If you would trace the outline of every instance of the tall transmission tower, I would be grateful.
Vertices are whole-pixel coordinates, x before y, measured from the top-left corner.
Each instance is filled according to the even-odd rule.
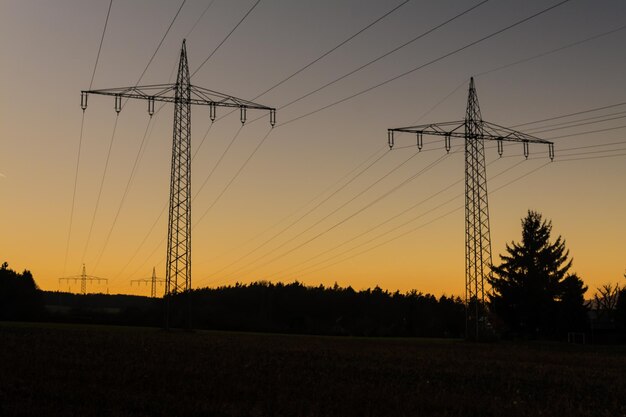
[[[191,105],[208,105],[211,122],[215,121],[217,107],[239,108],[241,124],[245,124],[247,109],[269,110],[270,125],[274,126],[276,122],[276,109],[232,96],[192,85],[187,58],[186,41],[183,40],[181,49],[176,83],[81,91],[81,108],[85,111],[89,94],[93,94],[113,96],[115,100],[115,111],[119,113],[122,108],[122,98],[146,100],[150,118],[154,113],[154,105],[156,101],[174,103],[173,141],[172,148],[167,247],[165,289],[165,298],[169,301],[169,296],[192,289],[191,280]],[[166,312],[166,328],[169,325]]]
[[[154,266],[151,278],[147,278],[131,280],[131,287],[136,282],[139,286],[143,283],[152,285],[151,286],[151,296],[152,298],[156,298],[156,289],[157,283],[161,284],[165,282],[165,280],[156,276],[156,272]]]
[[[449,153],[451,146],[451,138],[463,138],[465,142],[465,288],[466,320],[466,337],[479,339],[481,331],[486,324],[485,309],[485,278],[490,278],[492,262],[485,153],[484,141],[496,141],[498,154],[502,156],[504,142],[522,142],[524,157],[529,157],[529,143],[548,144],[550,160],[554,159],[554,146],[552,142],[488,122],[482,119],[473,77],[470,80],[467,106],[464,120],[458,121],[428,124],[416,126],[388,129],[388,142],[390,149],[394,147],[394,132],[414,133],[417,137],[417,146],[420,151],[423,145],[423,135],[444,136],[445,150]]]
[[[108,283],[108,278],[103,278],[92,276],[86,274],[86,268],[84,263],[82,269],[82,273],[79,275],[64,277],[59,278],[59,285],[64,280],[68,282],[71,281],[77,282],[80,281],[81,285],[81,294],[86,294],[87,281],[91,282],[89,283],[95,282],[99,283],[104,281],[104,282]]]

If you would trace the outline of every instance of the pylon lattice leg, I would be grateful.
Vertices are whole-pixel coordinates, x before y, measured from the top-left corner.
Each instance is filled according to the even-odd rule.
[[[484,280],[490,275],[491,257],[491,248],[488,201],[486,169],[482,122],[477,96],[472,79],[470,87],[465,123],[465,212],[466,298],[466,316],[467,335],[478,338],[480,326],[484,323]]]
[[[190,77],[185,46],[183,42],[180,59],[177,78],[174,107],[173,146],[172,152],[167,251],[166,272],[166,295],[182,292],[191,289],[191,105],[190,100],[191,94]]]

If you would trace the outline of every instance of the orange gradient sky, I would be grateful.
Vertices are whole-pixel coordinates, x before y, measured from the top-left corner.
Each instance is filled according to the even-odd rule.
[[[255,101],[278,108],[278,124],[226,191],[222,192],[270,128],[267,118],[245,126],[217,167],[217,162],[240,127],[237,113],[216,122],[199,146],[210,125],[207,108],[192,109],[193,188],[193,287],[200,287],[262,280],[349,285],[357,289],[371,287],[464,295],[463,143],[454,141],[452,152],[423,174],[381,199],[389,191],[445,155],[441,138],[425,138],[425,150],[385,177],[416,152],[412,135],[397,135],[394,151],[386,150],[386,128],[463,119],[469,77],[474,75],[483,118],[506,127],[626,101],[626,29],[555,52],[538,56],[626,25],[626,3],[621,0],[573,0],[508,31],[359,96],[280,127],[285,122],[352,95],[423,64],[557,3],[534,0],[494,0],[335,84],[281,110],[284,105],[387,52],[470,7],[474,3],[458,0],[411,1],[331,54]],[[58,278],[78,274],[85,262],[88,274],[109,279],[107,285],[88,284],[88,292],[149,294],[149,287],[130,286],[131,279],[149,278],[153,267],[164,276],[168,213],[159,216],[168,199],[172,132],[172,107],[168,105],[150,121],[145,102],[130,101],[121,112],[114,137],[113,98],[91,95],[86,111],[71,232],[70,220],[81,123],[80,90],[88,89],[109,3],[104,0],[1,0],[0,5],[0,42],[2,49],[0,119],[0,258],[16,270],[31,269],[41,289],[78,291],[79,283],[59,284]],[[495,263],[509,241],[521,239],[520,219],[532,208],[553,221],[553,236],[563,235],[574,261],[573,269],[593,291],[604,282],[622,282],[626,264],[626,122],[626,105],[518,128],[556,143],[556,161],[548,165],[547,149],[531,145],[531,157],[525,162],[520,146],[506,145],[504,159],[487,143],[492,247]],[[401,3],[359,0],[300,2],[284,0],[263,0],[192,79],[192,84],[251,100]],[[113,3],[92,88],[128,87],[137,81],[180,5],[180,1],[141,0]],[[181,40],[186,37],[191,72],[203,62],[251,7],[255,1],[187,0],[140,84],[168,83],[177,62]],[[379,161],[347,185],[349,173],[383,155]],[[122,199],[136,159],[138,163],[126,197]],[[110,145],[111,151],[98,205],[98,197]]]

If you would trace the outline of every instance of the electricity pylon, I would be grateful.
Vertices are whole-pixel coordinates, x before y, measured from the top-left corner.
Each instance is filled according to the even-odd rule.
[[[131,280],[131,287],[135,282],[139,285],[142,283],[148,284],[149,282],[151,286],[151,296],[152,298],[156,298],[156,287],[157,283],[161,284],[165,282],[165,280],[156,276],[156,272],[154,266],[152,276],[151,278],[147,278]]]
[[[156,101],[174,103],[173,141],[172,150],[167,248],[165,297],[169,300],[167,296],[191,290],[191,105],[208,105],[211,122],[215,121],[217,107],[240,108],[240,123],[245,124],[247,109],[269,110],[270,123],[273,128],[276,121],[276,109],[266,106],[196,86],[191,84],[186,48],[186,41],[183,40],[180,56],[176,83],[81,91],[81,108],[85,111],[89,94],[115,96],[115,110],[118,114],[122,108],[122,98],[146,100],[150,117],[154,114],[154,105]],[[168,319],[166,313],[166,327],[168,327]]]
[[[98,284],[102,281],[109,283],[107,278],[103,278],[92,276],[86,275],[86,268],[84,263],[82,269],[82,274],[68,277],[59,278],[59,284],[64,280],[69,281],[73,280],[76,284],[79,280],[81,284],[81,292],[83,295],[86,294],[86,285],[87,281],[92,282],[96,281]]]
[[[464,121],[460,121],[437,123],[408,127],[388,129],[388,142],[390,149],[394,147],[394,132],[414,133],[417,137],[417,146],[420,151],[423,145],[423,135],[443,136],[446,152],[450,151],[452,137],[465,139],[465,293],[466,315],[466,338],[479,338],[482,328],[486,325],[484,280],[490,277],[492,264],[487,183],[484,141],[496,141],[499,156],[503,155],[503,142],[522,142],[524,157],[529,157],[529,143],[548,144],[550,160],[554,159],[554,146],[552,142],[482,120],[473,77],[470,80],[468,102]]]

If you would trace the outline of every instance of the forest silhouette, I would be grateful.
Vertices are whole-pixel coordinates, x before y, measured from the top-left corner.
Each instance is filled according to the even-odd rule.
[[[247,284],[198,289],[170,296],[170,310],[169,323],[170,327],[258,332],[352,336],[374,336],[463,338],[466,332],[465,305],[461,298],[452,296],[437,297],[414,290],[404,293],[387,291],[377,287],[358,291],[350,287],[307,286],[300,282],[280,283],[260,281]],[[626,341],[626,286],[604,286],[595,296],[595,300],[585,302],[584,295],[587,289],[581,278],[570,271],[572,262],[561,235],[551,242],[552,223],[533,210],[522,221],[522,240],[506,244],[506,253],[500,256],[501,264],[492,266],[493,274],[489,281],[491,289],[487,306],[489,326],[494,337],[513,339],[563,339],[571,332],[613,333],[607,340]],[[30,271],[16,272],[5,261],[0,268],[0,320],[42,321],[145,326],[162,326],[165,312],[163,299],[128,295],[88,294],[83,295],[39,290]]]

